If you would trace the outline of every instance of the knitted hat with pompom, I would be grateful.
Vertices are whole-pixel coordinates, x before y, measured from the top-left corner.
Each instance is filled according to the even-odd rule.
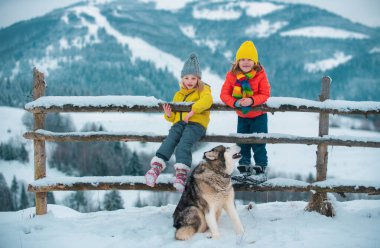
[[[249,59],[255,62],[256,63],[258,63],[258,53],[256,48],[253,42],[251,41],[245,41],[239,48],[237,51],[236,56],[236,60],[234,61],[238,62],[241,59]]]
[[[185,76],[186,75],[190,75],[188,74],[194,75],[200,78],[201,78],[201,72],[197,56],[195,55],[197,54],[192,53],[185,63],[181,71],[181,78]]]

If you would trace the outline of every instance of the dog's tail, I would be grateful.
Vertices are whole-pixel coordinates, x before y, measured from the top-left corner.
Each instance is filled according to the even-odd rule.
[[[196,232],[195,228],[192,226],[183,226],[176,230],[175,237],[178,240],[187,240],[191,238]]]

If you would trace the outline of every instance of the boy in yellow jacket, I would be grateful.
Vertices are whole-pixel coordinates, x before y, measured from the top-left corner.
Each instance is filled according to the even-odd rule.
[[[210,113],[209,109],[213,102],[211,94],[211,90],[209,86],[201,81],[201,73],[198,60],[196,54],[191,54],[189,58],[185,63],[181,72],[180,90],[176,92],[173,98],[173,102],[194,102],[190,112],[173,112],[169,104],[164,104],[163,107],[165,119],[173,123],[168,135],[156,152],[156,156],[151,159],[151,169],[145,174],[146,184],[154,188],[158,175],[166,168],[166,163],[175,151],[176,162],[174,166],[176,173],[176,178],[173,185],[179,192],[183,192],[192,161],[192,155],[191,150],[194,144],[200,140],[205,135],[210,119]]]

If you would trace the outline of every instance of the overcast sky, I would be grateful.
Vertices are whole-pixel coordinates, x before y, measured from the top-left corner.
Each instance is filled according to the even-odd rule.
[[[64,7],[76,2],[81,2],[78,0],[0,0],[0,27],[6,27],[12,24],[22,20],[26,20],[34,17],[41,16],[53,10],[54,9]]]
[[[278,1],[294,3],[307,3],[330,11],[350,19],[350,20],[364,24],[373,27],[380,27],[380,0],[278,0]],[[79,1],[81,0],[0,0],[0,27],[6,27],[16,22],[29,19],[34,17],[43,15],[51,11],[56,8],[60,8]],[[150,0],[153,1],[190,1],[188,0]]]
[[[354,22],[358,22],[365,25],[373,27],[380,27],[380,0],[275,0],[278,1],[292,3],[303,3],[313,5],[318,7],[332,12],[349,19]]]

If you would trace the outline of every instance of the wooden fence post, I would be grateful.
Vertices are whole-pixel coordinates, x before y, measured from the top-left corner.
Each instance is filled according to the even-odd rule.
[[[34,140],[34,178],[35,180],[46,177],[46,161],[45,140]],[[35,68],[33,70],[34,85],[33,86],[33,101],[45,95],[45,87],[46,87],[44,79],[44,74],[40,72]],[[47,213],[47,192],[39,192],[35,194],[36,215],[42,215]],[[45,129],[45,113],[34,113],[34,131],[38,129]]]
[[[309,211],[316,211],[326,216],[332,217],[336,215],[332,205],[327,198],[327,193],[320,192],[316,192],[312,195],[306,210]],[[322,181],[326,180],[327,176],[327,167],[328,159],[327,144],[319,144],[317,148],[317,152],[316,171],[317,169],[316,177],[316,181]],[[319,120],[319,136],[328,135],[329,131],[329,113],[320,113]],[[330,98],[330,90],[331,78],[327,76],[322,77],[322,85],[321,90],[320,101],[322,102]]]

